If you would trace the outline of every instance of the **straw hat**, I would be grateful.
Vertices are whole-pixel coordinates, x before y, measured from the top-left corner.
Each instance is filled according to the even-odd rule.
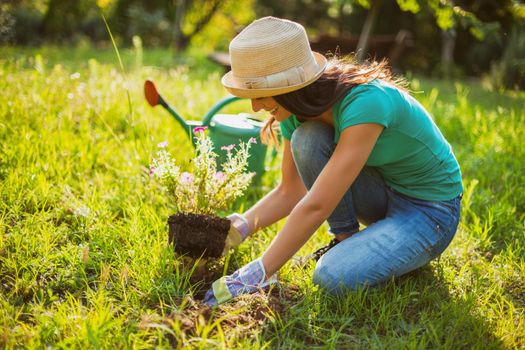
[[[311,50],[304,27],[294,22],[273,17],[265,17],[251,23],[231,41],[229,48],[232,70],[224,75],[222,79],[223,86],[232,94],[240,97],[249,98],[268,97],[282,94],[297,90],[310,84],[321,76],[326,66],[327,61],[324,56]]]

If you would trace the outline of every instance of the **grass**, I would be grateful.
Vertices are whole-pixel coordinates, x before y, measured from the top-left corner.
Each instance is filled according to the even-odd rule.
[[[166,221],[173,208],[147,175],[147,167],[159,142],[168,140],[168,149],[187,162],[191,145],[180,126],[163,110],[149,108],[142,96],[142,82],[151,77],[165,98],[173,103],[184,117],[198,119],[225,94],[219,82],[221,71],[208,63],[200,52],[180,58],[175,65],[168,50],[121,51],[126,75],[122,73],[111,50],[45,48],[35,49],[1,47],[0,52],[0,212],[0,347],[5,348],[172,348],[383,348],[387,349],[468,348],[478,349],[525,348],[525,162],[525,93],[488,91],[478,82],[446,82],[411,78],[411,87],[420,101],[430,110],[453,147],[463,169],[465,190],[459,234],[441,258],[424,268],[379,289],[359,291],[337,299],[324,293],[311,283],[312,265],[302,270],[288,263],[281,271],[282,288],[277,297],[253,296],[239,299],[216,310],[204,309],[192,296],[197,286],[189,283],[189,271],[166,245],[167,230]],[[260,255],[282,223],[268,228],[225,258],[230,271]],[[279,157],[268,158],[269,169],[259,187],[253,189],[244,200],[235,204],[233,210],[245,210],[279,181]],[[330,239],[323,226],[299,253],[306,254]],[[229,106],[230,112],[250,111],[248,101]],[[127,102],[126,85],[130,91],[133,119]]]

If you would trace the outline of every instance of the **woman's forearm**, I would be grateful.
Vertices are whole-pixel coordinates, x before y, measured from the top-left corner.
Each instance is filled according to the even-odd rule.
[[[266,271],[267,277],[271,276],[281,268],[308,240],[326,219],[326,215],[322,212],[313,208],[302,201],[293,209],[286,222],[262,256],[262,261]]]
[[[300,187],[286,190],[279,186],[270,192],[246,212],[244,214],[248,222],[251,233],[268,226],[289,215],[298,202],[303,198],[306,193],[306,189]]]
[[[383,125],[375,124],[361,124],[344,129],[342,133],[338,144],[330,159],[308,193],[295,207],[290,214],[286,222],[262,256],[262,261],[268,277],[272,275],[284,265],[307,241],[325,220],[329,217],[362,169],[374,146],[376,141],[383,129]]]

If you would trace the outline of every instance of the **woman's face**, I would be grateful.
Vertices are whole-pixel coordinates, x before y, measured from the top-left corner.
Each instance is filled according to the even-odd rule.
[[[269,112],[274,117],[276,121],[282,121],[286,119],[291,116],[291,112],[290,112],[280,105],[278,104],[276,100],[271,97],[265,97],[259,98],[251,99],[252,107],[253,111],[256,112],[260,111],[261,109]]]

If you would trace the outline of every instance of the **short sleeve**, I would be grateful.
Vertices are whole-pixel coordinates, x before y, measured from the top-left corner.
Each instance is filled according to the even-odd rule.
[[[382,125],[387,128],[391,125],[395,111],[395,105],[392,101],[387,91],[382,88],[384,87],[371,84],[365,84],[354,88],[341,102],[339,109],[340,129],[341,131],[348,127],[359,124],[368,123],[376,123]]]
[[[280,127],[282,136],[287,140],[291,140],[292,135],[296,128],[298,127],[300,123],[297,119],[295,115],[291,115],[290,117],[281,122],[280,123]]]

